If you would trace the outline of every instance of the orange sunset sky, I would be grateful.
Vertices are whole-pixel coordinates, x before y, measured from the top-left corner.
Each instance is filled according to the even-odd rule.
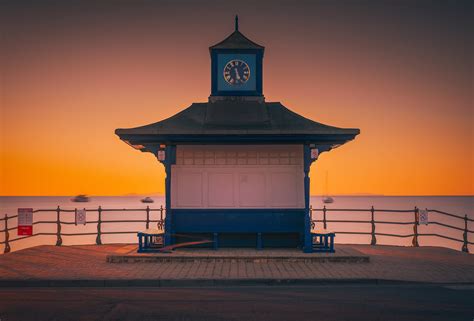
[[[1,37],[0,195],[73,195],[77,194],[110,195],[164,193],[164,170],[153,155],[133,150],[113,134],[116,128],[134,127],[162,120],[189,106],[193,102],[207,101],[210,91],[210,60],[208,47],[222,40],[233,31],[233,16],[239,13],[241,33],[266,47],[264,61],[264,94],[267,101],[280,101],[295,112],[316,121],[340,127],[360,127],[361,133],[354,141],[321,156],[311,169],[311,194],[323,193],[325,171],[329,172],[329,192],[333,194],[372,193],[390,195],[473,195],[473,123],[472,72],[473,7],[471,1],[98,1],[19,1],[2,2],[0,22]]]

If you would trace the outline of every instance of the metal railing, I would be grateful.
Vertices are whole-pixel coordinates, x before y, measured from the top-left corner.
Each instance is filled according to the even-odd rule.
[[[469,252],[468,245],[474,244],[468,240],[468,233],[474,233],[474,231],[468,229],[468,222],[472,223],[474,220],[467,217],[467,215],[461,216],[433,209],[427,209],[427,211],[456,219],[462,221],[464,226],[460,227],[440,222],[431,219],[428,224],[441,226],[449,229],[463,232],[463,240],[451,236],[435,233],[418,233],[418,226],[420,225],[419,218],[419,209],[416,207],[412,210],[375,209],[374,207],[363,209],[349,209],[321,208],[314,208],[310,206],[311,227],[314,229],[318,223],[322,223],[324,228],[327,229],[328,223],[341,223],[370,224],[370,232],[360,231],[349,231],[345,230],[333,231],[337,234],[362,235],[371,235],[371,245],[377,245],[377,236],[385,236],[403,238],[412,237],[412,246],[419,247],[418,237],[427,236],[437,237],[457,242],[463,243],[461,250],[464,252]],[[166,209],[162,206],[159,208],[127,208],[105,209],[100,206],[97,208],[87,208],[87,213],[97,213],[97,220],[89,220],[85,222],[88,224],[97,224],[96,232],[69,233],[62,233],[62,225],[77,225],[76,222],[66,221],[61,220],[63,213],[76,213],[77,209],[61,209],[59,206],[54,209],[39,209],[33,210],[33,213],[45,212],[56,213],[56,220],[33,221],[33,225],[48,224],[53,224],[56,228],[56,232],[38,232],[28,236],[18,236],[14,239],[10,239],[10,231],[17,229],[17,226],[9,227],[9,221],[16,219],[19,215],[8,216],[6,213],[4,218],[0,218],[0,222],[4,220],[4,229],[0,231],[4,233],[4,239],[0,244],[4,244],[4,254],[11,251],[10,243],[30,238],[36,236],[56,236],[56,245],[61,246],[63,242],[62,236],[79,236],[96,235],[96,244],[102,244],[102,235],[115,234],[133,234],[138,232],[137,230],[131,231],[102,231],[102,224],[123,223],[145,223],[147,230],[151,223],[156,223],[158,229],[163,230],[164,226],[164,216]],[[147,215],[145,219],[134,219],[106,220],[102,219],[103,212],[143,212]],[[409,234],[404,234],[384,233],[376,231],[376,224],[407,225],[411,225],[413,229],[413,233]],[[356,212],[361,212],[370,213],[372,219],[368,220],[354,220],[332,219],[327,218],[329,212],[337,212],[341,213]],[[404,221],[387,221],[375,219],[376,213],[411,213],[412,220]],[[159,219],[152,220],[150,217],[151,212],[159,212]],[[322,219],[313,219],[313,213],[322,213]]]
[[[86,208],[87,213],[97,213],[97,220],[86,220],[85,224],[97,224],[97,228],[96,232],[71,233],[62,233],[62,225],[77,225],[77,222],[65,221],[61,220],[61,213],[76,213],[78,209],[61,209],[59,205],[56,209],[39,209],[33,210],[33,213],[45,212],[56,213],[56,220],[33,221],[32,225],[47,224],[52,224],[56,226],[56,232],[40,232],[25,236],[18,236],[14,239],[10,239],[10,231],[17,229],[18,226],[8,227],[8,221],[17,218],[19,215],[8,216],[6,213],[4,218],[0,218],[0,222],[4,220],[4,229],[0,231],[4,233],[4,241],[1,241],[0,244],[4,244],[4,254],[11,251],[10,243],[30,238],[36,236],[56,236],[56,246],[61,246],[63,242],[62,236],[79,236],[96,235],[96,239],[95,244],[102,245],[102,235],[121,234],[134,234],[139,231],[102,231],[102,224],[123,223],[145,223],[148,230],[151,223],[156,223],[158,229],[163,230],[164,226],[164,216],[166,209],[162,206],[159,208],[153,209],[148,206],[145,208],[125,208],[105,209],[100,206],[97,208]],[[146,219],[106,220],[102,219],[103,212],[146,212]],[[151,212],[159,212],[159,219],[153,221],[150,217]]]
[[[347,209],[326,208],[326,205],[322,208],[314,208],[310,205],[311,228],[315,229],[317,223],[322,223],[325,230],[327,229],[328,223],[343,223],[370,224],[371,228],[371,232],[352,231],[342,230],[333,232],[337,234],[362,235],[371,235],[371,245],[377,245],[377,236],[385,236],[403,238],[412,237],[412,246],[417,247],[419,246],[418,238],[421,236],[429,236],[442,238],[457,242],[463,243],[461,251],[469,253],[468,244],[474,244],[468,240],[468,233],[474,233],[474,231],[468,229],[468,222],[474,222],[474,220],[467,217],[467,215],[463,216],[453,214],[433,209],[425,209],[430,213],[436,213],[445,216],[454,218],[458,220],[462,220],[464,227],[460,227],[436,221],[430,219],[428,224],[442,226],[452,230],[463,231],[463,240],[454,237],[435,233],[418,233],[418,226],[420,225],[419,216],[419,209],[415,206],[413,210],[376,209],[373,207],[366,209]],[[353,220],[327,219],[328,212],[363,212],[371,214],[371,220]],[[407,225],[412,225],[413,229],[413,233],[409,234],[404,234],[384,233],[376,231],[376,224]],[[405,221],[390,221],[376,220],[375,215],[377,212],[382,213],[411,213],[413,220]],[[322,219],[313,219],[313,212],[322,212]]]

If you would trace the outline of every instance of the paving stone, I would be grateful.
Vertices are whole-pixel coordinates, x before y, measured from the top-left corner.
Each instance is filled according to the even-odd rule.
[[[201,280],[203,284],[211,282],[222,284],[226,281],[231,282],[275,282],[285,280],[309,283],[324,280],[341,282],[367,280],[449,283],[474,283],[474,255],[449,249],[433,247],[407,247],[356,245],[338,245],[337,249],[338,253],[360,253],[370,257],[370,262],[359,264],[343,262],[324,262],[297,260],[303,253],[287,254],[296,260],[272,260],[272,255],[282,256],[282,251],[250,251],[245,249],[229,250],[222,249],[217,251],[222,260],[211,259],[188,261],[165,261],[149,263],[140,261],[136,263],[112,264],[106,262],[106,256],[123,250],[125,246],[130,250],[131,245],[116,245],[62,246],[40,246],[6,254],[0,255],[0,286],[20,286],[22,280],[36,286],[42,286],[58,284],[76,286],[84,286],[91,284],[141,285],[145,286],[177,284],[181,281]],[[197,250],[196,257],[203,258],[218,255]],[[262,259],[256,260],[235,260],[239,255]],[[189,255],[194,254],[190,249],[179,255]],[[310,256],[319,255],[324,258],[331,254],[310,254]]]

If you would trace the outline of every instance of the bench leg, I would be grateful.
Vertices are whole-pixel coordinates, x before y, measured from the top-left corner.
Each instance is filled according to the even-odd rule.
[[[143,249],[143,236],[141,235],[138,236],[139,246],[138,250],[140,253]]]
[[[218,233],[213,233],[213,248],[214,250],[218,250]]]
[[[257,233],[257,250],[262,250],[263,246],[262,237],[262,233]]]
[[[334,235],[331,235],[330,238],[330,252],[335,252],[334,247]]]

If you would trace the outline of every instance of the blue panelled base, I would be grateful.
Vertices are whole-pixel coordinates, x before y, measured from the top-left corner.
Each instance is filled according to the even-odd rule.
[[[171,234],[175,235],[173,244],[194,238],[208,238],[214,240],[213,244],[206,244],[212,246],[216,249],[220,247],[253,247],[259,249],[266,247],[302,247],[305,224],[305,209],[172,209],[172,229]]]

